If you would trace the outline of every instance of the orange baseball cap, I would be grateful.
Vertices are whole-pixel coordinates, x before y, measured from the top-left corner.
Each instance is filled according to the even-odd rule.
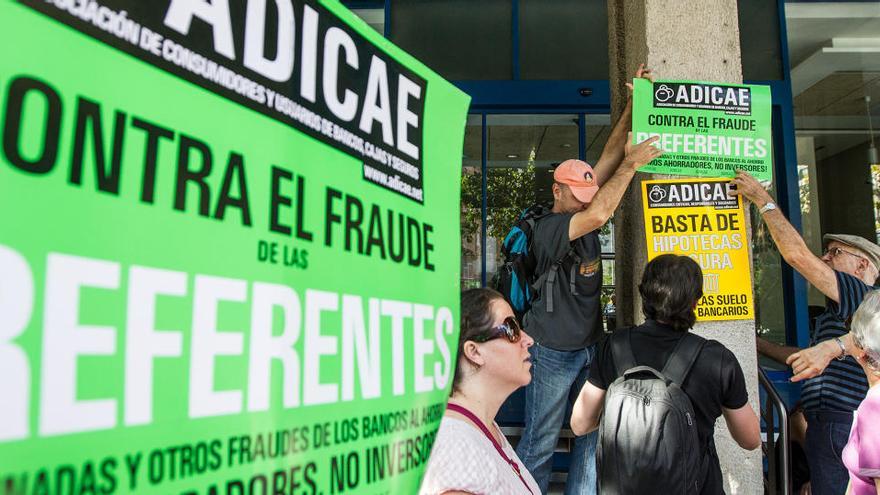
[[[568,185],[576,199],[583,203],[589,203],[598,190],[599,186],[598,181],[591,166],[583,161],[575,159],[569,159],[557,166],[554,172],[554,181],[559,183]]]

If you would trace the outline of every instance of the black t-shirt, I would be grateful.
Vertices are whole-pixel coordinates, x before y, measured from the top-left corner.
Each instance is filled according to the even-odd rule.
[[[717,341],[707,340],[687,378],[681,387],[691,400],[694,410],[699,440],[710,456],[710,463],[702,494],[723,494],[723,481],[713,440],[715,420],[722,415],[722,408],[738,409],[749,401],[742,369],[733,353]],[[669,326],[650,320],[642,325],[617,331],[630,333],[630,340],[636,364],[649,366],[657,370],[662,370],[668,358],[683,334]],[[596,358],[590,370],[589,382],[605,391],[618,376],[609,339],[605,337],[599,345]]]
[[[570,351],[582,349],[597,342],[601,336],[600,294],[602,282],[601,248],[597,232],[593,231],[573,241],[569,241],[569,224],[573,213],[547,215],[538,221],[533,232],[531,248],[536,258],[535,278],[545,273],[559,260],[564,260],[557,271],[557,278],[552,287],[552,294],[548,294],[545,285],[538,287],[536,296],[524,318],[525,330],[541,345],[558,350]],[[547,311],[548,297],[552,297],[553,311]],[[566,255],[572,248],[577,258]]]

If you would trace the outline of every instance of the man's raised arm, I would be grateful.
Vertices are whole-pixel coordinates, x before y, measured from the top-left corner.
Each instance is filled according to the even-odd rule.
[[[600,156],[593,168],[596,175],[599,186],[603,186],[614,174],[620,166],[625,155],[625,142],[632,127],[632,91],[633,87],[631,83],[626,83],[628,94],[626,106],[612,130]],[[641,63],[635,74],[634,78],[643,78],[653,81],[652,69],[646,68]]]
[[[636,145],[632,145],[628,138],[625,145],[626,155],[612,177],[606,183],[602,184],[586,208],[573,216],[569,224],[569,239],[573,240],[599,228],[606,223],[616,209],[636,170],[662,154],[662,151],[652,144],[659,139],[655,136],[648,139]]]
[[[736,177],[731,181],[737,188],[731,193],[745,197],[758,208],[780,254],[786,262],[802,275],[815,287],[832,300],[836,302],[840,301],[835,271],[809,250],[801,236],[788,221],[778,208],[763,210],[766,205],[773,202],[771,197],[755,178],[746,172],[738,170]]]
[[[765,211],[766,204],[772,202],[772,198],[756,179],[746,172],[737,169],[737,176],[731,181],[737,188],[731,193],[743,196],[756,205],[762,213],[761,215],[783,259],[810,282],[815,287],[832,300],[839,303],[840,299],[836,276],[834,270],[809,251],[803,239],[777,207]],[[789,355],[786,360],[786,364],[791,365],[794,375],[790,381],[797,382],[821,374],[831,360],[840,355],[841,351],[838,345],[832,340],[827,340],[814,346]],[[848,334],[841,339],[846,350],[853,344]]]

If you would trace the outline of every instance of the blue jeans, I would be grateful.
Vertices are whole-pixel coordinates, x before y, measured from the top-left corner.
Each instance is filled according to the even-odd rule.
[[[589,374],[589,367],[595,355],[595,346],[575,351],[558,351],[536,344],[530,348],[532,363],[532,381],[525,389],[525,429],[517,448],[517,454],[536,481],[542,493],[547,493],[550,479],[553,452],[564,420],[569,416],[572,405]],[[596,493],[596,468],[595,459],[597,431],[575,439],[570,459],[570,464],[565,494],[592,495]]]
[[[813,495],[840,495],[845,492],[849,481],[849,475],[841,459],[842,450],[848,441],[853,419],[852,413],[824,411],[809,411],[804,414],[807,421],[806,444],[806,455],[810,471],[811,490]]]

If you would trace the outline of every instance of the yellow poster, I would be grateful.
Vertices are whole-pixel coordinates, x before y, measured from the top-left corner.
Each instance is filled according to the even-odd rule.
[[[677,179],[644,181],[642,190],[648,260],[660,255],[669,253],[689,256],[700,265],[704,276],[703,297],[696,308],[697,320],[702,321],[753,319],[753,295],[743,206],[740,197],[727,195],[729,179]]]

